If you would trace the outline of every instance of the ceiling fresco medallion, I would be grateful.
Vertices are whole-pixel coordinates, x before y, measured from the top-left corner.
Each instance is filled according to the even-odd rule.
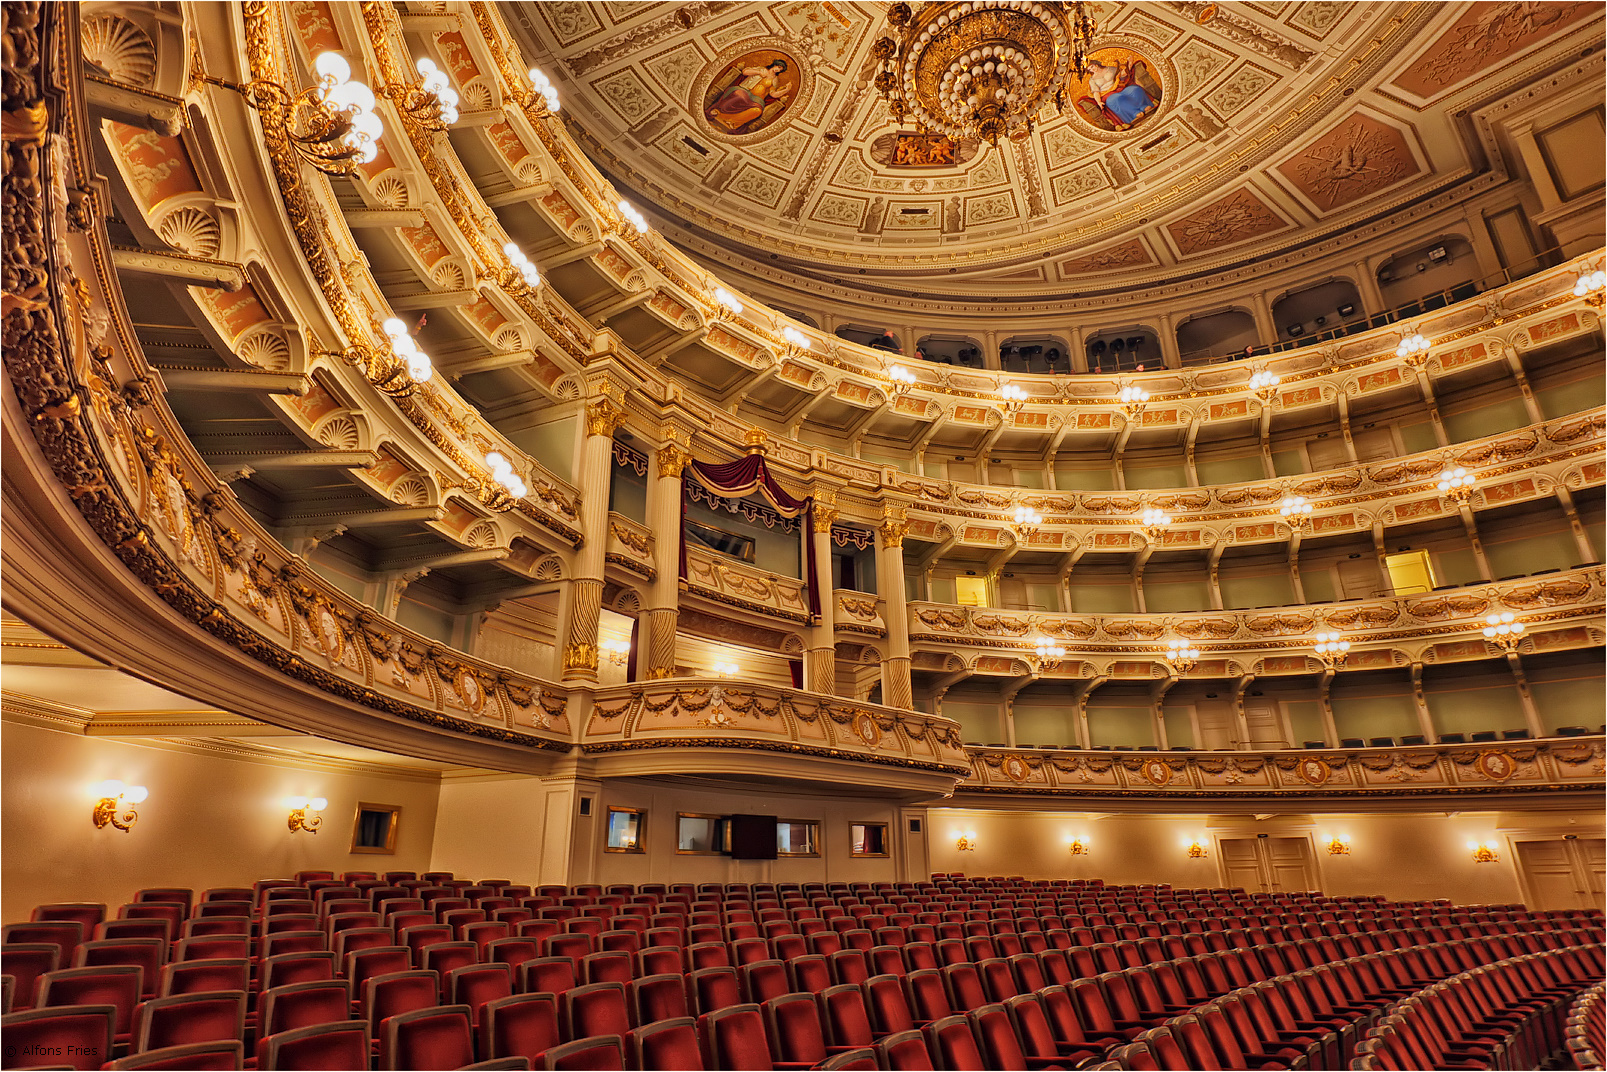
[[[1082,126],[1104,134],[1124,135],[1145,125],[1161,110],[1167,99],[1164,71],[1156,60],[1135,49],[1122,46],[1107,46],[1096,50],[1088,56],[1086,76],[1069,79],[1065,91],[1065,99]]]
[[[802,112],[811,84],[805,67],[793,53],[778,47],[759,47],[751,40],[717,58],[694,84],[702,87],[694,104],[703,118],[704,129],[742,144],[760,141],[778,132],[786,125],[782,120],[791,112]]]

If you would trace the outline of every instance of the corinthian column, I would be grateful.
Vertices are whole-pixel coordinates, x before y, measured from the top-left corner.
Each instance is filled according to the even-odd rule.
[[[912,710],[911,662],[905,593],[905,581],[902,542],[908,528],[908,522],[903,516],[887,515],[878,529],[878,590],[883,602],[883,612],[887,627],[887,656],[883,663],[883,703],[889,706]]]
[[[805,666],[804,688],[813,692],[830,695],[835,693],[835,603],[830,534],[833,523],[840,514],[834,500],[817,490],[813,507],[813,552],[817,567],[817,582],[820,587],[819,597],[821,612],[819,621],[809,628]]]
[[[676,637],[678,626],[679,554],[682,519],[682,471],[691,458],[686,445],[690,437],[679,429],[669,426],[662,431],[667,442],[656,451],[647,492],[647,522],[654,535],[656,576],[649,592],[643,625],[638,631],[638,667],[644,667],[643,677],[652,681],[673,676],[676,663]]]
[[[581,529],[585,537],[576,558],[576,573],[567,591],[568,603],[563,619],[567,622],[560,660],[562,681],[598,682],[598,633],[608,531],[608,506],[611,474],[613,434],[625,417],[625,410],[614,398],[604,395],[589,402],[586,411],[586,433],[580,467]]]

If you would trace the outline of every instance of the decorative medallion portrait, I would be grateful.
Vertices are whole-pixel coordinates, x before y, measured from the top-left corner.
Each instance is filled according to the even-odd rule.
[[[1320,786],[1328,780],[1330,773],[1330,769],[1327,764],[1320,760],[1313,758],[1305,758],[1298,764],[1297,771],[1301,778],[1313,786]]]
[[[1132,49],[1123,47],[1105,47],[1095,51],[1088,57],[1086,78],[1070,80],[1065,91],[1078,117],[1094,129],[1107,132],[1122,133],[1140,126],[1160,109],[1164,94],[1156,62]]]
[[[1475,761],[1475,768],[1486,777],[1493,781],[1505,781],[1515,773],[1516,765],[1510,756],[1505,751],[1482,751]]]
[[[1141,772],[1146,779],[1157,787],[1162,787],[1168,784],[1171,779],[1172,771],[1166,763],[1158,759],[1150,759],[1142,765]]]
[[[881,744],[882,732],[869,715],[862,712],[853,717],[852,728],[855,736],[866,745],[873,748]]]
[[[478,678],[466,668],[460,669],[455,682],[456,689],[466,708],[472,712],[477,713],[481,710],[485,702],[485,696]]]
[[[732,136],[754,135],[773,127],[801,96],[801,65],[797,59],[777,49],[757,49],[745,53],[725,64],[709,83],[703,94],[702,113],[707,124],[719,133]]]
[[[1030,769],[1025,760],[1018,756],[1011,755],[1005,758],[1002,764],[1002,770],[1005,775],[1015,782],[1025,782],[1030,775]]]
[[[320,607],[315,617],[316,638],[319,646],[331,662],[338,663],[344,655],[345,639],[338,619],[329,607]]]

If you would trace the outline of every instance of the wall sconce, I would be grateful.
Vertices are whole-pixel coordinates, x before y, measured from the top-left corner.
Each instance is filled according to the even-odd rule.
[[[634,227],[638,234],[644,234],[650,229],[644,216],[627,201],[621,199],[617,207],[622,216]]]
[[[1469,501],[1475,484],[1475,478],[1464,468],[1455,468],[1447,467],[1439,476],[1437,489],[1442,496],[1449,495],[1463,505]]]
[[[1024,542],[1037,532],[1044,519],[1043,515],[1036,509],[1026,506],[1018,506],[1013,512],[1013,524],[1019,539]]]
[[[523,288],[533,290],[541,285],[541,276],[536,266],[516,243],[510,241],[504,245],[504,253],[509,261],[509,266],[498,271],[497,280],[500,285],[509,289]]]
[[[92,821],[96,828],[103,828],[108,824],[124,832],[129,832],[138,815],[135,806],[147,800],[148,790],[145,786],[130,786],[118,780],[109,779],[94,787],[92,791],[98,798],[92,813]]]
[[[974,851],[977,847],[977,834],[973,831],[969,831],[960,834],[956,839],[955,846],[958,851]]]
[[[805,352],[812,350],[812,340],[800,331],[790,325],[785,325],[782,330],[782,336],[786,343],[796,351]]]
[[[1604,289],[1607,285],[1607,272],[1599,271],[1591,272],[1581,272],[1573,291],[1575,297],[1586,297],[1598,303],[1602,300]]]
[[[1282,379],[1276,374],[1266,370],[1261,370],[1253,374],[1249,382],[1250,389],[1264,400],[1269,399]]]
[[[511,507],[516,500],[523,499],[528,493],[528,487],[513,470],[510,462],[499,452],[493,451],[486,454],[486,464],[490,467],[493,481],[511,498],[504,509]]]
[[[1207,859],[1210,853],[1200,837],[1185,839],[1182,843],[1189,859]]]
[[[534,92],[521,102],[523,107],[535,111],[537,119],[560,111],[560,102],[555,88],[548,77],[538,68],[532,68],[527,72]]]
[[[1475,863],[1493,863],[1499,861],[1499,856],[1497,851],[1491,843],[1483,841],[1469,841],[1467,845],[1472,854],[1472,858]]]
[[[904,366],[895,364],[887,370],[887,375],[892,384],[895,395],[900,396],[907,394],[916,382],[915,374]]]
[[[1483,630],[1484,637],[1501,647],[1504,651],[1511,652],[1516,651],[1526,627],[1522,622],[1516,620],[1512,612],[1492,613],[1486,619],[1486,625]]]
[[[1177,675],[1185,674],[1197,666],[1201,651],[1184,640],[1173,640],[1168,642],[1168,648],[1164,656],[1168,664]]]
[[[1118,400],[1123,413],[1130,422],[1136,419],[1143,410],[1150,397],[1149,391],[1133,385],[1127,385],[1122,387],[1119,393]]]
[[[404,113],[428,129],[434,131],[444,130],[458,121],[459,95],[452,89],[449,77],[428,57],[422,57],[416,61],[416,68],[422,80],[419,86],[408,86],[397,84],[385,86],[382,92]]]
[[[318,84],[298,95],[272,81],[256,80],[242,84],[200,73],[199,80],[240,93],[249,107],[256,109],[267,127],[286,138],[290,150],[325,174],[335,176],[351,175],[359,165],[376,159],[384,124],[375,111],[376,97],[364,82],[352,79],[350,65],[339,53],[323,52],[313,60]]]
[[[1328,855],[1351,855],[1350,838],[1348,834],[1336,834],[1331,836],[1327,848]]]
[[[628,641],[611,639],[602,641],[599,646],[607,655],[610,662],[615,665],[625,665],[628,660],[630,645]]]
[[[1414,333],[1404,337],[1397,348],[1397,356],[1405,360],[1414,367],[1420,366],[1426,358],[1431,345],[1428,339],[1420,334]]]
[[[1172,522],[1172,517],[1158,508],[1146,508],[1142,516],[1141,529],[1146,539],[1152,543],[1158,541],[1165,530]]]
[[[729,678],[735,677],[739,674],[741,669],[739,665],[732,662],[722,661],[716,661],[713,665],[712,669],[716,676]]]
[[[288,826],[291,832],[303,831],[315,834],[323,819],[321,813],[328,805],[327,799],[319,797],[313,798],[302,796],[294,796],[287,799],[285,803],[289,807]]]
[[[714,300],[721,310],[718,314],[720,319],[724,319],[742,314],[744,306],[735,296],[721,287],[717,287],[714,292]]]
[[[1313,506],[1303,497],[1290,495],[1284,497],[1280,505],[1280,514],[1293,530],[1298,530],[1305,526],[1309,525]]]
[[[1080,835],[1067,835],[1067,842],[1069,855],[1073,856],[1086,855],[1089,851],[1089,843]]]
[[[1329,668],[1342,666],[1346,660],[1351,643],[1336,632],[1319,632],[1316,636],[1315,652]]]
[[[1034,643],[1035,658],[1039,670],[1053,669],[1059,665],[1060,660],[1066,656],[1068,650],[1047,637],[1038,637]]]
[[[1021,388],[1013,384],[1005,384],[1000,389],[999,393],[1004,405],[1005,412],[1012,415],[1017,413],[1023,408],[1027,396]]]

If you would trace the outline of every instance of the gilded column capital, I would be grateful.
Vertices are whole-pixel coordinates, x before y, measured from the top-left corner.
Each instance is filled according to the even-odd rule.
[[[674,442],[663,445],[656,451],[658,474],[661,478],[678,478],[691,459],[690,452]]]
[[[833,499],[817,494],[813,506],[814,529],[815,533],[829,533],[833,524],[840,515],[840,511],[836,503]]]
[[[624,421],[627,415],[624,408],[609,397],[601,397],[589,403],[586,410],[586,419],[587,435],[593,436],[611,437],[615,431]]]
[[[883,518],[878,530],[883,548],[900,548],[904,537],[907,533],[910,524],[906,517],[899,515],[890,515]]]

